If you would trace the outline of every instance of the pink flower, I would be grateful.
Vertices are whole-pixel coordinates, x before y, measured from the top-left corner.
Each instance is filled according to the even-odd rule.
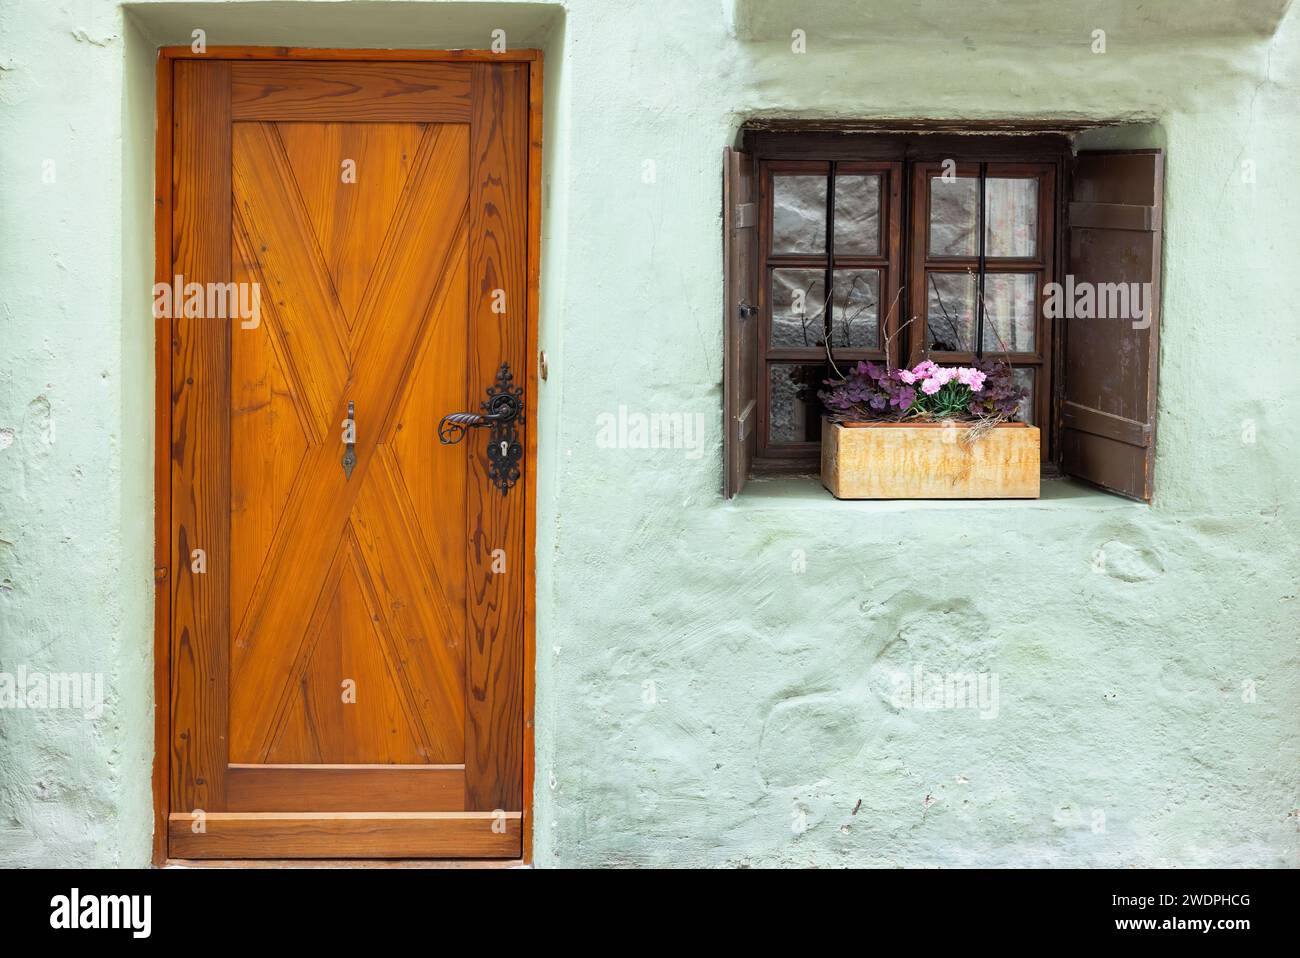
[[[898,378],[903,382],[910,385],[915,383],[917,378],[914,372],[904,369],[898,369]]]
[[[921,388],[926,395],[934,395],[945,385],[960,378],[960,370],[955,367],[941,367],[927,361],[913,370],[920,379],[922,366],[928,365]]]
[[[986,378],[986,374],[979,370],[967,367],[961,367],[956,370],[958,382],[968,386],[972,392],[980,392]]]
[[[925,360],[913,368],[912,373],[915,379],[929,378],[935,370],[939,368],[936,364],[929,360]]]

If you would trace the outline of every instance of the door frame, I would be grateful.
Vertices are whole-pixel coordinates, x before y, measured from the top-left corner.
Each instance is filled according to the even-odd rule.
[[[183,59],[288,61],[293,60],[467,62],[522,62],[528,64],[527,288],[525,401],[526,439],[522,485],[525,498],[524,561],[522,839],[522,858],[480,863],[493,865],[531,863],[533,852],[532,802],[535,770],[535,736],[536,506],[538,329],[540,252],[542,105],[542,52],[532,48],[499,53],[483,50],[393,50],[240,46],[211,46],[201,55],[188,46],[159,47],[156,73],[154,283],[171,283],[172,143],[173,63]],[[155,318],[154,447],[154,648],[153,863],[159,867],[170,861],[167,844],[170,801],[171,684],[170,679],[171,623],[170,588],[171,468],[168,439],[171,435],[171,335],[161,335]],[[376,866],[410,864],[408,860],[357,862]],[[275,861],[248,861],[248,867],[275,865]],[[459,859],[458,866],[476,863]]]

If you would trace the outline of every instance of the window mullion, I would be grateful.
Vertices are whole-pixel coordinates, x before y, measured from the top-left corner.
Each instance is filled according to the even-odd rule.
[[[826,207],[826,244],[827,254],[824,278],[824,296],[823,313],[824,347],[828,361],[833,365],[833,332],[832,328],[833,306],[833,285],[835,253],[834,240],[835,187],[836,183],[837,161],[831,160],[829,166]]]
[[[979,166],[978,213],[978,245],[977,316],[974,355],[976,359],[983,359],[983,348],[985,313],[984,303],[986,264],[986,198],[987,162],[981,162]]]

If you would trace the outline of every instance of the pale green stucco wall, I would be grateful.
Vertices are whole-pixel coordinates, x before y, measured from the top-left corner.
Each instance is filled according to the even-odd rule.
[[[148,858],[151,733],[149,199],[150,45],[206,27],[210,42],[466,46],[495,26],[548,52],[542,342],[552,371],[540,391],[537,858],[538,864],[1298,865],[1298,492],[1300,336],[1291,309],[1300,256],[1293,229],[1300,210],[1300,16],[1275,0],[1245,2],[1239,32],[1212,18],[1213,4],[1145,3],[1138,19],[1118,0],[1088,4],[1092,26],[1108,30],[1108,53],[1096,56],[1037,0],[968,3],[951,36],[917,27],[934,3],[875,3],[866,30],[849,3],[571,1],[567,3],[137,3],[129,23],[111,0],[61,4],[2,0],[0,57],[0,336],[0,533],[0,668],[105,671],[111,706],[98,723],[61,713],[0,713],[0,861],[24,864],[141,864]],[[720,154],[743,120],[757,115],[1089,118],[1148,122],[1122,138],[1168,148],[1157,499],[1151,508],[1065,487],[1037,504],[833,503],[813,487],[756,482],[733,504],[720,499]],[[931,670],[998,672],[1000,713],[897,711],[888,702],[892,674],[919,661]],[[705,414],[706,452],[598,449],[596,418],[619,409]],[[792,54],[787,34],[807,30],[808,53]],[[57,182],[41,183],[44,159],[57,160]]]

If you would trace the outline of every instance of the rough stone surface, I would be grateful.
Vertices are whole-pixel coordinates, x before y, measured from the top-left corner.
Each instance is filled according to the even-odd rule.
[[[1187,28],[1181,2],[1146,2],[1140,30],[1118,15],[1102,55],[1043,11],[1008,36],[1003,19],[963,16],[958,33],[916,32],[909,3],[876,3],[864,38],[817,34],[818,16],[775,30],[772,4],[578,0],[500,5],[294,3],[138,3],[129,22],[115,3],[50,4],[2,0],[0,63],[0,274],[0,668],[104,672],[109,705],[99,721],[64,712],[0,712],[0,861],[19,865],[143,864],[149,855],[151,726],[151,321],[148,316],[152,42],[189,42],[189,29],[210,24],[209,43],[312,37],[314,43],[449,46],[497,20],[548,53],[542,338],[551,374],[540,390],[536,859],[539,865],[1296,865],[1300,617],[1296,464],[1300,459],[1300,334],[1288,309],[1299,270],[1300,16],[1292,9],[1270,36],[1273,3],[1253,3],[1240,33]],[[720,151],[746,118],[790,117],[1084,118],[1146,125],[1085,137],[1088,145],[1164,146],[1169,151],[1156,503],[1149,507],[1060,486],[1040,503],[836,503],[810,485],[754,482],[737,502],[721,501]],[[601,448],[597,420],[623,406],[635,413],[702,414],[707,427],[703,450]],[[895,693],[917,666],[941,674],[997,673],[998,710],[906,708]],[[877,41],[893,7],[906,43]],[[807,53],[790,51],[793,28],[807,31]],[[56,183],[42,183],[44,160],[56,161]]]

